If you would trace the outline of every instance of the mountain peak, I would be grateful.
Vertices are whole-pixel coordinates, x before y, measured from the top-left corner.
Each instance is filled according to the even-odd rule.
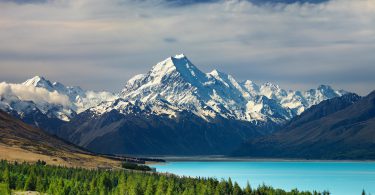
[[[318,86],[318,90],[333,90],[331,86],[323,84]]]
[[[178,66],[183,66],[189,63],[190,63],[186,56],[183,54],[177,54],[179,55],[171,56],[160,62],[155,65],[152,69],[152,70],[157,69],[174,68]]]
[[[40,76],[36,75],[38,76],[35,76],[29,79],[24,82],[25,85],[33,85],[41,81],[46,80],[44,77]]]
[[[158,63],[154,66],[152,68],[150,72],[150,75],[161,80],[165,75],[169,75],[175,73],[177,73],[186,79],[190,81],[198,79],[204,79],[206,75],[197,68],[194,64],[190,62],[184,54],[179,54],[172,57],[170,57]]]
[[[224,117],[235,118],[248,121],[259,120],[265,121],[269,119],[277,123],[282,122],[300,113],[307,108],[326,99],[341,96],[341,93],[330,93],[330,90],[319,90],[315,89],[306,92],[294,91],[286,91],[279,86],[270,82],[259,85],[249,80],[239,83],[236,80],[233,76],[215,69],[208,73],[204,73],[197,68],[184,54],[180,54],[169,57],[153,66],[148,73],[136,76],[129,80],[122,91],[120,96],[126,100],[139,100],[149,105],[153,104],[155,100],[161,99],[180,109],[187,109],[204,118],[219,115]],[[321,86],[320,89],[328,89],[328,87]]]
[[[321,92],[320,93],[324,94],[329,97],[331,98],[337,96],[339,92],[334,90],[331,86],[327,85],[321,85],[319,86],[318,86],[317,90]]]
[[[30,86],[46,88],[48,90],[52,89],[53,87],[52,83],[48,80],[41,76],[34,76],[33,78],[29,79],[22,83],[23,85]]]

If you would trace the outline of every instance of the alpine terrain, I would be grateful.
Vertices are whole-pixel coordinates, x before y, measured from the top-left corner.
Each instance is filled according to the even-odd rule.
[[[149,72],[135,76],[128,81],[119,93],[85,91],[78,87],[68,87],[56,82],[52,83],[42,77],[35,77],[21,84],[15,84],[1,83],[6,90],[0,91],[1,99],[0,108],[5,111],[62,138],[94,151],[104,153],[133,154],[167,154],[172,155],[227,154],[239,147],[241,143],[250,138],[258,137],[272,133],[294,117],[299,115],[312,106],[325,100],[341,96],[348,93],[342,90],[335,90],[326,85],[322,85],[317,88],[304,91],[285,90],[270,82],[259,85],[249,80],[240,82],[230,75],[216,70],[204,74],[185,55],[181,54],[166,59],[153,66]],[[24,94],[25,88],[29,91],[37,92],[32,96]]]
[[[264,157],[271,158],[287,157],[292,158],[323,159],[375,159],[375,90],[367,96],[362,98],[355,94],[347,94],[339,97],[324,101],[317,105],[307,110],[299,116],[290,121],[284,128],[270,135],[251,140],[241,146],[234,154],[238,156]]]

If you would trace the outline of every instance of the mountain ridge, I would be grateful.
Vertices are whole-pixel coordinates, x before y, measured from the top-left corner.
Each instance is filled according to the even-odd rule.
[[[271,133],[307,108],[324,100],[340,96],[348,92],[333,89],[329,86],[322,85],[317,88],[304,91],[285,90],[270,82],[260,85],[248,80],[240,83],[231,75],[215,70],[208,73],[202,73],[185,55],[181,54],[173,57],[169,57],[153,66],[147,73],[135,76],[128,80],[121,92],[109,95],[105,92],[96,92],[91,97],[89,92],[77,87],[67,87],[60,83],[49,81],[42,77],[35,77],[21,84],[8,84],[11,88],[15,85],[42,91],[47,97],[34,97],[36,101],[22,99],[22,93],[13,92],[14,99],[8,98],[7,94],[1,93],[0,107],[29,123],[39,127],[50,133],[96,152],[104,153],[157,155],[161,154],[176,155],[217,154],[228,154],[240,145],[245,140]],[[18,106],[26,103],[35,106],[25,110]],[[66,104],[57,104],[55,100],[69,100]],[[65,114],[65,118],[61,118],[61,113]],[[194,140],[193,144],[187,140]]]
[[[247,156],[263,158],[290,158],[325,159],[375,159],[375,139],[374,135],[375,125],[375,90],[372,93],[362,98],[354,94],[347,94],[343,96],[324,101],[319,104],[308,109],[303,114],[291,121],[282,129],[272,134],[250,140],[244,144],[233,153],[237,156]]]
[[[148,73],[136,76],[130,79],[126,84],[120,95],[121,98],[131,101],[139,100],[143,102],[149,102],[155,99],[163,99],[177,106],[192,110],[197,115],[208,120],[219,115],[226,118],[234,118],[238,120],[250,121],[257,120],[274,120],[274,122],[281,123],[299,114],[305,109],[323,100],[339,96],[347,92],[341,90],[337,91],[332,89],[330,86],[322,85],[315,89],[311,89],[304,92],[290,90],[288,91],[282,89],[278,86],[268,82],[260,86],[251,81],[237,82],[231,75],[214,70],[209,73],[202,73],[185,55],[181,54],[174,57],[170,57],[153,66]],[[255,104],[259,103],[260,96],[265,96],[270,99],[277,101],[280,105],[280,109],[271,111],[269,110],[254,109]],[[277,115],[282,115],[281,118],[272,117],[273,112]],[[257,107],[263,107],[262,103]]]
[[[269,82],[259,85],[249,80],[239,82],[232,76],[215,69],[208,73],[204,73],[197,68],[183,53],[166,59],[154,65],[148,73],[135,76],[128,81],[121,92],[115,94],[103,91],[99,92],[84,90],[79,87],[68,87],[58,82],[52,82],[41,76],[36,76],[23,82],[21,85],[31,87],[41,88],[51,92],[68,98],[68,105],[46,103],[40,104],[30,99],[35,104],[30,107],[37,107],[41,112],[45,114],[49,112],[48,118],[54,117],[64,121],[68,121],[78,113],[98,105],[102,102],[109,101],[113,101],[118,98],[122,98],[128,101],[138,101],[146,102],[154,100],[166,102],[182,109],[188,109],[193,110],[195,114],[209,121],[219,115],[226,118],[248,121],[264,121],[271,120],[277,123],[282,123],[301,113],[307,108],[324,100],[345,94],[346,92],[342,90],[334,90],[329,86],[325,85],[321,85],[316,89],[312,89],[305,91],[301,91],[285,90],[276,85]],[[14,110],[19,113],[22,113],[23,109],[14,109],[9,105],[2,110]],[[6,98],[2,96],[2,102],[7,102]],[[265,104],[265,102],[269,102],[275,106]],[[264,100],[263,96],[271,100]],[[7,103],[14,104],[14,100]]]
[[[136,75],[127,82],[116,100],[103,102],[79,114],[68,123],[63,125],[61,130],[57,134],[74,143],[88,148],[94,151],[103,152],[151,155],[185,155],[228,154],[247,139],[262,136],[276,130],[288,120],[297,114],[296,110],[292,110],[281,104],[293,100],[295,94],[305,94],[304,102],[299,101],[301,106],[327,99],[341,94],[327,85],[318,89],[304,92],[285,91],[276,85],[268,83],[259,87],[259,91],[252,91],[253,95],[231,76],[216,70],[204,74],[184,55],[178,55],[166,59],[153,66],[146,74]],[[326,91],[335,93],[325,94]],[[249,80],[246,84],[251,84]]]

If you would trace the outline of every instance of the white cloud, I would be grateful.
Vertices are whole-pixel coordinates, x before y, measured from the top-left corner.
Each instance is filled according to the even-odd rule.
[[[21,100],[26,101],[32,101],[37,104],[42,104],[46,103],[55,104],[59,104],[65,106],[69,106],[70,104],[69,99],[66,95],[62,95],[55,91],[50,93],[47,89],[31,86],[27,86],[20,84],[9,84],[1,81],[0,86],[0,96],[7,97],[7,99],[16,97]]]
[[[31,4],[0,3],[0,65],[1,71],[0,78],[27,78],[34,75],[44,75],[55,80],[59,80],[70,85],[82,85],[87,88],[119,90],[128,78],[136,74],[146,72],[153,64],[167,56],[182,52],[188,55],[204,72],[217,67],[239,79],[251,79],[259,82],[272,81],[285,87],[296,86],[307,88],[323,83],[329,84],[364,94],[373,89],[375,69],[375,0],[334,0],[321,4],[297,4],[270,6],[256,6],[246,1],[237,0],[177,7],[162,5],[159,0],[144,1],[122,0],[103,1],[99,0],[64,0],[45,3]]]

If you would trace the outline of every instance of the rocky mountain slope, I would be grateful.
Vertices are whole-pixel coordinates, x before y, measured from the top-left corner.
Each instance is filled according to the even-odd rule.
[[[218,116],[230,119],[253,122],[260,121],[282,123],[301,113],[307,108],[324,100],[339,96],[347,92],[341,90],[337,91],[328,86],[322,85],[317,88],[302,92],[282,89],[278,86],[271,83],[267,83],[260,85],[248,80],[243,82],[238,82],[230,75],[214,70],[209,73],[203,73],[182,54],[167,59],[157,64],[147,73],[142,75],[138,75],[129,80],[119,96],[126,101],[139,101],[152,106],[155,101],[163,101],[180,109],[185,110],[190,110],[196,115],[208,121]]]
[[[251,140],[240,147],[234,154],[238,156],[264,157],[273,158],[296,158],[319,159],[375,159],[375,91],[365,97],[361,98],[354,94],[347,94],[343,96],[321,102],[320,104],[313,106],[287,124],[283,129],[270,135]]]
[[[56,82],[52,82],[42,77],[36,76],[20,84],[13,84],[4,82],[0,83],[0,109],[16,117],[21,119],[25,122],[41,128],[47,131],[52,131],[67,122],[81,112],[104,101],[110,101],[117,97],[113,94],[105,91],[99,92],[82,90],[80,87],[67,87],[60,83]]]
[[[57,135],[94,151],[114,153],[139,154],[189,155],[220,154],[227,154],[236,148],[245,140],[270,133],[278,127],[310,106],[329,98],[340,96],[347,92],[334,90],[328,86],[324,86],[304,92],[294,91],[286,91],[275,85],[268,83],[259,86],[250,81],[238,82],[231,76],[216,70],[209,73],[203,73],[183,55],[168,58],[153,66],[149,72],[143,75],[138,75],[129,80],[115,101],[104,102],[79,114],[60,130]]]
[[[308,108],[324,100],[341,96],[347,92],[340,90],[334,90],[330,86],[322,85],[317,88],[304,91],[285,90],[274,84],[270,83],[259,85],[249,80],[241,82],[236,81],[231,75],[215,70],[208,73],[203,73],[185,56],[181,54],[166,59],[158,63],[147,73],[135,76],[126,83],[122,91],[115,95],[107,92],[97,92],[85,91],[78,87],[68,87],[56,82],[51,82],[42,77],[35,77],[21,84],[0,83],[0,108],[28,123],[42,128],[46,131],[94,151],[107,153],[146,154],[179,154],[183,155],[206,154],[226,154],[238,147],[245,140],[271,133],[282,125]]]

